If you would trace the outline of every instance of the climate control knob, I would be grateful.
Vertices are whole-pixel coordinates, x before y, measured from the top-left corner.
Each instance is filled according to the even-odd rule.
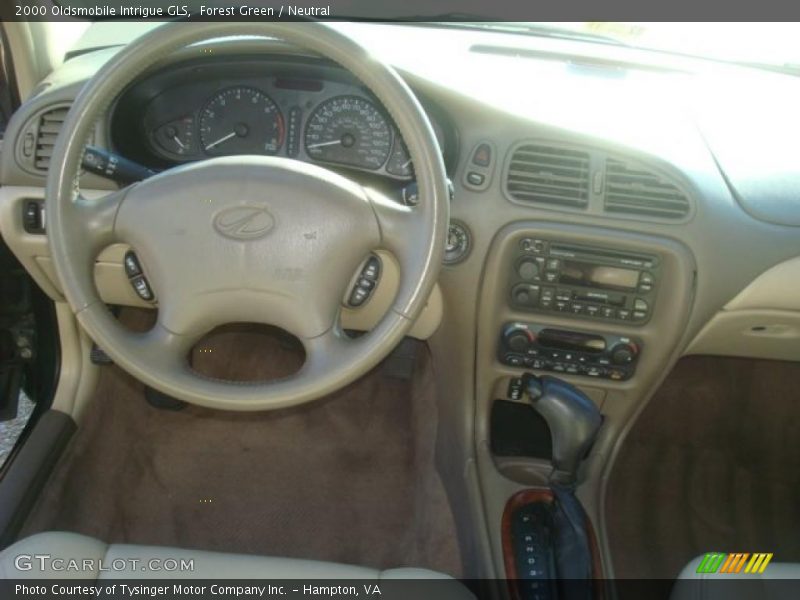
[[[535,338],[533,334],[528,330],[520,327],[513,327],[505,330],[503,337],[504,344],[506,348],[514,352],[521,353],[525,353],[530,347]]]
[[[627,343],[620,343],[611,348],[611,360],[613,364],[620,365],[626,365],[632,363],[635,359],[638,353],[638,349],[635,344]]]

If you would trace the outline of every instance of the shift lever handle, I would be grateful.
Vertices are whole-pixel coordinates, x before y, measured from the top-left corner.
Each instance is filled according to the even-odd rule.
[[[552,482],[571,486],[576,482],[578,468],[588,453],[598,434],[603,418],[595,404],[581,391],[573,385],[554,377],[544,376],[539,377],[527,372],[523,377],[523,382],[533,408],[544,418],[550,429],[553,441],[552,460],[554,470],[551,476]]]

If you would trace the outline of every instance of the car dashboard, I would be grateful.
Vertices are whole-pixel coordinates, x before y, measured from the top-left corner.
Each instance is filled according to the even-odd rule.
[[[489,529],[487,574],[502,574],[503,554],[499,526],[507,498],[540,480],[542,457],[502,453],[494,426],[498,401],[511,403],[511,416],[528,407],[518,390],[524,371],[552,372],[583,389],[601,408],[609,423],[593,454],[587,512],[599,524],[604,471],[618,440],[682,354],[712,354],[797,360],[800,335],[800,212],[797,158],[787,150],[798,136],[795,108],[800,100],[798,78],[735,67],[713,66],[634,50],[501,34],[414,27],[371,24],[336,24],[394,67],[416,94],[431,120],[454,188],[450,207],[452,256],[442,268],[438,284],[413,335],[428,341],[442,386],[437,400],[447,443],[441,450],[471,482],[479,484]],[[221,155],[260,154],[306,161],[396,193],[414,184],[413,166],[395,125],[378,100],[352,76],[334,64],[273,40],[225,40],[176,53],[127,88],[95,130],[94,143],[157,171]],[[108,47],[71,58],[40,86],[10,123],[0,166],[0,227],[7,243],[51,298],[63,301],[44,231],[32,232],[23,226],[30,203],[44,203],[48,161],[60,120],[87,80],[118,50]],[[126,247],[98,256],[96,281],[106,303],[148,307],[131,290],[122,264]],[[354,330],[368,330],[390,306],[401,275],[383,255],[384,271],[370,301],[343,310]],[[117,186],[93,175],[83,175],[81,184],[101,194]],[[474,494],[462,480],[450,482],[460,503]],[[759,98],[741,94],[743,89],[770,91]]]

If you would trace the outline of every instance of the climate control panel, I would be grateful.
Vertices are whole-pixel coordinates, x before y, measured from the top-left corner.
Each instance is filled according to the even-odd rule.
[[[582,331],[558,329],[529,323],[512,322],[505,325],[500,335],[498,355],[499,362],[512,367],[557,372],[596,378],[600,378],[623,381],[632,377],[643,348],[642,340],[628,336],[591,333]]]

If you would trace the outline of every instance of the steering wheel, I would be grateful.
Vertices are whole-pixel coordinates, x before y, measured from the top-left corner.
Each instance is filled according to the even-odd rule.
[[[160,26],[122,49],[87,82],[70,109],[54,149],[47,185],[48,235],[54,265],[69,304],[83,328],[124,370],[157,390],[190,403],[214,408],[245,411],[281,408],[317,399],[354,381],[385,358],[408,331],[424,307],[437,278],[445,245],[449,209],[444,165],[430,122],[411,90],[391,67],[382,63],[354,41],[322,23],[171,23]],[[84,147],[96,121],[128,84],[170,54],[197,42],[228,36],[270,36],[315,52],[340,64],[369,88],[389,112],[406,143],[415,166],[420,203],[408,208],[327,169],[289,159],[261,156],[234,156],[211,159],[177,167],[93,201],[81,196],[77,183]],[[230,382],[206,378],[192,370],[187,359],[192,346],[216,326],[235,321],[276,325],[295,335],[305,347],[306,360],[299,372],[285,379],[252,383]],[[113,317],[99,296],[94,280],[95,259],[101,250],[112,243],[130,244],[158,295],[158,316],[155,326],[145,334],[128,331]],[[360,264],[377,248],[392,253],[400,266],[400,285],[391,307],[372,331],[353,339],[344,334],[339,321],[343,299]]]

